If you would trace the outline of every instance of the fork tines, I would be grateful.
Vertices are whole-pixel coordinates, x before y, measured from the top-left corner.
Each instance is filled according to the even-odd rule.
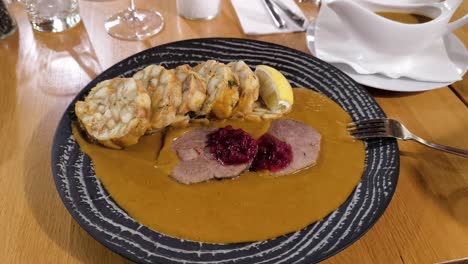
[[[363,138],[378,137],[382,137],[386,136],[387,127],[386,122],[387,124],[387,119],[373,119],[369,120],[358,121],[347,124],[347,130],[351,136],[359,139]]]

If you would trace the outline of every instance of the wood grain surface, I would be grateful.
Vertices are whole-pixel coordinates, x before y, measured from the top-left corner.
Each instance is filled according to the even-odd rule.
[[[129,261],[102,246],[76,224],[63,205],[56,191],[51,172],[50,155],[53,134],[63,111],[76,94],[93,78],[108,67],[132,54],[157,45],[183,39],[202,37],[236,37],[256,39],[285,45],[308,53],[304,33],[282,34],[252,37],[243,34],[235,13],[229,1],[223,0],[221,14],[212,21],[189,21],[176,16],[175,1],[137,1],[138,6],[159,10],[166,19],[166,26],[160,34],[145,41],[133,42],[114,39],[105,33],[103,25],[105,17],[126,7],[128,1],[79,1],[83,22],[68,31],[56,34],[34,32],[28,22],[25,12],[18,3],[11,7],[20,28],[16,34],[5,40],[0,40],[0,162],[0,263],[129,263]],[[410,142],[398,142],[401,149],[401,175],[395,195],[385,214],[363,238],[323,263],[431,263],[468,256],[468,159],[438,152]],[[398,119],[419,136],[440,143],[468,149],[468,108],[461,99],[467,95],[467,76],[464,80],[453,85],[453,90],[447,87],[421,93],[403,93],[382,91],[366,87],[390,117]],[[468,41],[468,27],[456,31],[466,45]],[[465,1],[457,17],[467,12],[468,2]]]

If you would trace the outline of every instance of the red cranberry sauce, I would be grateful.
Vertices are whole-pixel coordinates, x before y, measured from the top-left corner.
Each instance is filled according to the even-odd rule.
[[[265,170],[270,170],[271,172],[275,172],[280,170],[284,168],[290,164],[293,158],[291,146],[287,143],[267,133],[265,134],[257,140],[258,150],[251,167],[251,170],[256,171]]]
[[[235,129],[231,126],[227,126],[219,129],[208,135],[208,146],[210,151],[222,164],[227,165],[245,164],[251,162],[257,153],[258,147],[256,140],[244,131],[241,129]]]

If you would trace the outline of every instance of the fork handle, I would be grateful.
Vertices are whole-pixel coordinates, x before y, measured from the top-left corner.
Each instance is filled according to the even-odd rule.
[[[447,152],[453,154],[468,158],[468,150],[465,150],[447,146],[442,145],[433,143],[423,139],[413,134],[409,139],[413,140],[423,145],[436,149]]]

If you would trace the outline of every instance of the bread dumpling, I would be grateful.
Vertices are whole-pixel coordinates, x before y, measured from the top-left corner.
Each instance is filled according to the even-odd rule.
[[[234,111],[235,115],[241,117],[253,111],[254,103],[258,100],[259,94],[260,83],[256,75],[244,61],[240,60],[240,61],[231,62],[228,65],[233,72],[237,77],[239,81],[239,100],[237,105]]]
[[[214,60],[209,60],[198,65],[193,69],[207,81],[207,97],[200,112],[196,114],[203,115],[207,115],[211,113],[216,117],[220,119],[226,119],[231,117],[234,108],[237,104],[239,97],[238,87],[239,81],[228,66]]]
[[[207,85],[205,81],[199,74],[192,70],[192,69],[189,65],[185,64],[177,67],[174,71],[177,78],[181,83],[182,87],[182,102],[180,106],[180,113],[185,114],[191,112],[195,113],[200,111],[204,103],[207,96]]]
[[[75,105],[75,112],[82,127],[90,137],[90,139],[110,148],[120,149],[137,143],[139,139],[146,131],[150,125],[151,103],[148,93],[141,83],[132,78],[116,78],[98,83],[90,92],[86,97],[84,101],[78,101]]]
[[[142,82],[146,87],[151,99],[151,111],[150,130],[155,131],[159,130],[167,126],[181,122],[188,122],[188,117],[186,117],[180,113],[179,108],[182,102],[182,89],[181,84],[173,72],[164,68],[163,66],[155,65],[150,65],[135,74],[133,78]]]

